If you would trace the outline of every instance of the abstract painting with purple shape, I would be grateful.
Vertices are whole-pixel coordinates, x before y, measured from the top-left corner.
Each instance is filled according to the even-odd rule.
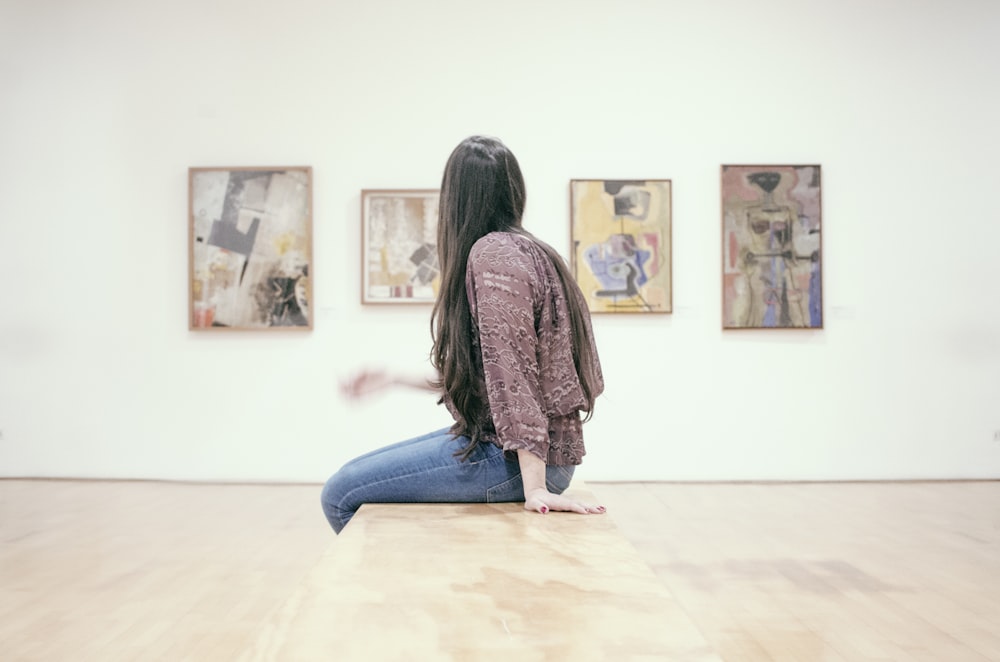
[[[598,280],[602,288],[594,293],[597,297],[632,297],[637,295],[640,287],[649,280],[644,267],[651,257],[651,252],[638,249],[634,236],[618,234],[609,237],[605,242],[591,246],[585,250],[584,257],[591,271]]]

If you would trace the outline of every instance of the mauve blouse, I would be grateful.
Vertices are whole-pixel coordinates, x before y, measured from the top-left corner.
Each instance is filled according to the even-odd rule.
[[[474,344],[478,346],[476,370],[484,381],[492,420],[484,422],[483,441],[493,443],[508,451],[526,449],[550,465],[579,465],[585,453],[580,412],[586,402],[574,364],[572,352],[572,333],[566,296],[554,265],[540,246],[527,235],[496,231],[479,239],[471,249],[466,276],[466,288],[474,324]],[[597,377],[595,397],[603,390],[603,379],[596,349],[592,344]],[[588,309],[579,288],[571,282],[571,296],[579,297],[585,314]],[[587,314],[585,321],[589,331],[590,320]]]

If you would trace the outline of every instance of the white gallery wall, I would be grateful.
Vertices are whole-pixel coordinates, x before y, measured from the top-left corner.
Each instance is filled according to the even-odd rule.
[[[541,1],[268,1],[0,0],[0,475],[321,482],[345,460],[381,445],[450,424],[447,414],[428,394],[396,391],[359,404],[339,399],[337,383],[364,365],[426,372],[430,308],[360,305],[360,191],[364,188],[437,188],[450,149],[473,132],[501,137],[519,157],[528,185],[527,227],[568,255],[570,178],[673,179],[673,314],[594,318],[608,388],[586,430],[589,453],[579,475],[588,480],[779,480],[1000,478],[1000,298],[997,274],[1000,243],[1000,2],[897,0]],[[198,333],[187,330],[187,169],[192,166],[313,166],[315,330],[302,333]],[[721,331],[720,164],[822,164],[825,330]]]

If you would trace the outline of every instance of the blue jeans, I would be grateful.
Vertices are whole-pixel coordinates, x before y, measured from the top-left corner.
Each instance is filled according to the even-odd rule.
[[[502,449],[490,443],[480,443],[467,460],[462,461],[453,454],[468,444],[468,438],[461,436],[456,437],[446,428],[373,451],[348,462],[325,483],[321,497],[323,510],[335,532],[339,533],[359,508],[366,503],[436,503],[443,502],[476,503],[517,502],[524,500],[519,462],[515,459],[507,460]],[[568,487],[575,467],[549,465],[546,469],[547,489],[553,493],[560,494]]]

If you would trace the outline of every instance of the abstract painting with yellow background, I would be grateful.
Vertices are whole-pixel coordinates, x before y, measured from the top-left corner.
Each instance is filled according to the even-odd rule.
[[[571,213],[572,270],[592,313],[670,313],[672,309],[671,237],[672,233],[671,180],[580,180],[570,182]]]

